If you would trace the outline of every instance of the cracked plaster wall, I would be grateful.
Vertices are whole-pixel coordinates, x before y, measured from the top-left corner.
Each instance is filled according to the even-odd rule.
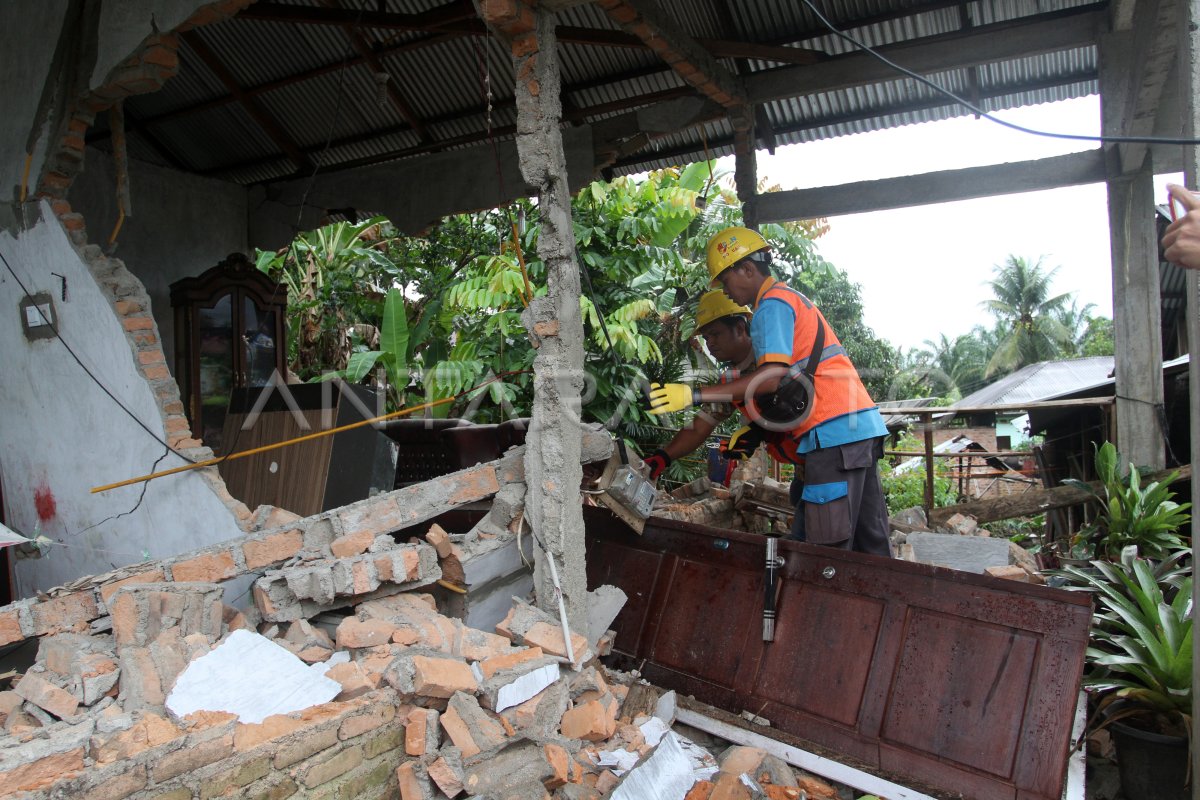
[[[192,472],[92,495],[92,486],[149,473],[165,450],[114,403],[84,372],[57,339],[26,341],[17,310],[23,291],[6,269],[0,275],[0,403],[0,466],[7,523],[28,536],[36,530],[57,542],[42,559],[17,561],[15,568],[18,595],[25,596],[87,574],[142,560],[143,554],[159,558],[243,535],[234,516],[200,474]],[[54,295],[60,334],[86,365],[122,403],[162,439],[169,438],[155,393],[142,373],[112,304],[46,202],[36,207],[43,220],[17,236],[0,231],[0,250],[31,292],[47,291]],[[67,277],[68,301],[61,301],[53,271]],[[135,514],[100,522],[133,509],[144,486],[146,494]],[[158,467],[167,469],[185,462],[169,456]]]

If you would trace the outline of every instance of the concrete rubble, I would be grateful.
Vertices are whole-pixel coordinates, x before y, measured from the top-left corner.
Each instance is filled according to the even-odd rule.
[[[369,581],[313,599],[299,593],[285,604],[315,611],[313,617],[282,620],[274,587],[298,585],[320,569],[354,568],[367,555],[398,551],[372,540],[366,550],[344,549],[340,558],[316,558],[274,571],[255,582],[257,609],[235,614],[222,604],[219,584],[204,582],[149,582],[124,584],[108,595],[109,625],[100,631],[51,633],[40,638],[35,662],[0,695],[0,795],[28,800],[84,796],[105,799],[248,797],[399,798],[403,800],[467,797],[591,800],[604,797],[799,798],[799,782],[792,770],[761,751],[742,748],[710,752],[673,729],[673,695],[645,697],[650,687],[600,664],[586,636],[570,631],[577,663],[568,664],[559,620],[518,598],[494,632],[473,629],[440,611],[429,577],[439,574],[418,555],[409,568],[377,583]],[[271,714],[269,694],[287,694],[314,680],[331,685],[327,698]],[[804,775],[824,791],[807,797],[838,797],[833,787]],[[223,651],[228,653],[219,668],[210,665]],[[626,704],[632,684],[638,699]]]
[[[1036,557],[1018,544],[1003,537],[995,537],[973,517],[956,514],[932,528],[920,507],[902,511],[890,519],[894,554],[901,559],[1031,583],[1046,583]],[[788,493],[788,485],[765,476],[744,475],[738,470],[727,488],[702,478],[669,492],[660,492],[653,516],[708,526],[785,536],[789,535],[793,512]]]
[[[0,609],[0,645],[37,647],[30,665],[0,678],[0,796],[29,800],[86,797],[96,800],[189,800],[225,797],[395,798],[417,800],[459,797],[586,800],[608,797],[798,798],[796,774],[765,756],[720,757],[727,744],[694,730],[672,729],[675,698],[601,664],[616,634],[607,629],[626,599],[615,587],[598,587],[588,631],[564,631],[559,617],[524,601],[531,583],[500,606],[494,595],[515,586],[508,576],[522,562],[514,530],[521,514],[519,454],[510,450],[503,459],[309,518],[282,520],[285,525],[206,549],[85,579]],[[469,534],[450,534],[429,519],[451,508],[491,497],[500,498]],[[490,625],[468,624],[478,587],[491,587],[476,610],[487,609]],[[837,797],[831,786],[805,776],[828,792],[807,797]],[[605,455],[585,437],[585,451]],[[247,602],[236,608],[233,586]]]

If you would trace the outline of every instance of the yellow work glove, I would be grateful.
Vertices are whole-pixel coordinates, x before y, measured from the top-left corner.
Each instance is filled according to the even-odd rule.
[[[663,384],[653,383],[648,398],[647,410],[652,414],[662,414],[681,410],[691,407],[694,403],[692,390],[688,385],[673,383]]]
[[[751,425],[740,428],[732,434],[727,443],[723,444],[722,451],[726,458],[740,460],[749,458],[763,441],[764,437],[764,431],[756,425]]]

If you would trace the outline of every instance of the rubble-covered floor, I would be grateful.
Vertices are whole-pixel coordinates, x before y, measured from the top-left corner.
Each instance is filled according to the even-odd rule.
[[[285,622],[257,620],[222,603],[220,586],[210,582],[148,582],[122,585],[107,596],[108,615],[86,632],[59,632],[26,641],[23,651],[36,653],[0,693],[0,792],[13,797],[165,798],[255,797],[428,798],[467,796],[511,798],[665,797],[668,785],[689,798],[854,798],[854,791],[796,771],[760,750],[735,746],[674,723],[672,702],[631,674],[608,672],[595,655],[606,644],[571,635],[575,664],[568,663],[562,630],[556,619],[519,600],[494,633],[475,630],[439,612],[433,595],[419,589],[369,599],[344,609]],[[362,556],[350,542],[334,541],[344,560]]]

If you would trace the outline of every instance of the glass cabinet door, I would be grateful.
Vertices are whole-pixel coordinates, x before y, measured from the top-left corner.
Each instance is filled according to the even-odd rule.
[[[236,383],[235,364],[233,303],[231,293],[220,296],[212,305],[197,307],[195,332],[199,405],[199,431],[193,431],[215,450],[220,447],[222,429],[231,390]]]
[[[277,327],[277,310],[260,308],[250,297],[244,297],[242,301],[241,337],[243,350],[244,373],[240,384],[247,387],[258,387],[266,385],[277,367],[277,343],[275,339]]]

